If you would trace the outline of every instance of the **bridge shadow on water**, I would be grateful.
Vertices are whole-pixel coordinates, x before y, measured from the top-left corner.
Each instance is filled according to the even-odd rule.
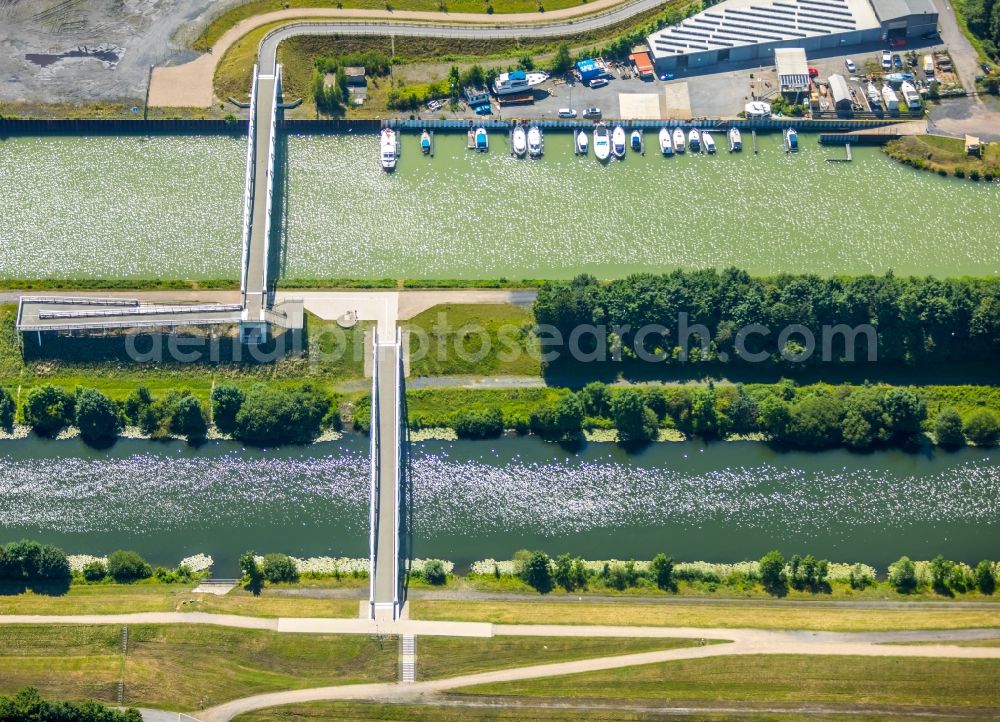
[[[408,413],[405,389],[405,377],[402,360],[398,371],[400,378],[400,421],[401,425],[400,444],[400,497],[399,520],[401,592],[401,610],[407,600],[413,557],[413,517],[414,505],[412,464],[410,435],[407,421]]]

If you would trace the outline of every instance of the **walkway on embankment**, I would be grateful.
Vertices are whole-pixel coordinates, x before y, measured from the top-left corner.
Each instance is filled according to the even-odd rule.
[[[285,27],[270,35],[259,51],[262,71],[273,62],[276,46],[283,40],[296,35],[325,34],[393,35],[418,37],[482,39],[487,38],[544,38],[574,35],[615,25],[660,7],[665,0],[595,0],[585,4],[544,13],[489,14],[320,8],[287,9],[254,16],[239,22],[220,37],[209,52],[184,65],[153,68],[150,83],[148,105],[154,107],[207,107],[213,103],[213,81],[217,67],[228,49],[241,38],[255,29],[286,20],[293,27]]]

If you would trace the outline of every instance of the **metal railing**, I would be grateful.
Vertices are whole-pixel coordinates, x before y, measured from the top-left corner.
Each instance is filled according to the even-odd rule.
[[[37,304],[93,305],[114,306],[139,306],[141,302],[137,299],[105,298],[89,297],[35,296],[22,296],[20,299],[21,303]]]
[[[38,319],[44,319],[101,318],[105,317],[126,316],[170,315],[204,313],[227,313],[241,310],[242,306],[238,304],[221,305],[217,304],[207,305],[177,306],[171,305],[158,306],[154,305],[121,308],[63,311],[42,310],[38,311]]]
[[[377,480],[378,466],[377,459],[378,415],[378,334],[377,327],[372,330],[372,387],[370,399],[370,462],[371,468],[370,491],[369,526],[370,546],[370,565],[369,582],[370,590],[369,601],[370,615],[374,619],[375,601],[376,549],[376,524],[378,501],[377,493],[378,489]]]
[[[269,102],[271,103],[270,116],[267,176],[266,181],[266,191],[265,224],[263,237],[264,249],[262,288],[265,294],[264,307],[268,307],[267,298],[269,271],[271,219],[273,200],[273,189],[277,127],[276,122],[278,97],[280,90],[281,66],[277,64],[274,75],[273,92]]]
[[[250,234],[252,223],[255,156],[256,110],[258,79],[258,67],[255,63],[253,71],[253,78],[251,90],[250,113],[248,131],[248,140],[247,157],[245,173],[245,186],[243,200],[244,215],[242,233],[242,252],[241,291],[243,295],[243,303],[246,304],[247,280],[249,261],[249,252]]]

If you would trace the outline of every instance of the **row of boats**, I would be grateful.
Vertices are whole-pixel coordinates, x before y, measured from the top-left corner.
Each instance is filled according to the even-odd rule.
[[[611,130],[605,123],[597,123],[592,132],[594,155],[601,161],[606,161],[611,157],[624,158],[629,144],[633,152],[644,152],[643,132],[635,128],[629,139],[622,125],[617,125]],[[711,131],[692,128],[686,135],[683,129],[678,127],[671,130],[664,126],[659,130],[658,139],[660,152],[665,156],[684,153],[688,147],[694,152],[716,153],[717,147]],[[511,145],[513,154],[519,157],[541,157],[544,147],[544,137],[541,129],[536,124],[526,128],[522,125],[516,125],[511,134]],[[381,157],[383,170],[394,170],[399,151],[398,135],[391,127],[381,130]],[[484,153],[489,150],[489,137],[485,127],[480,126],[470,133],[470,148]],[[590,138],[585,130],[580,129],[574,137],[574,151],[581,156],[589,154]],[[739,128],[731,127],[727,132],[729,152],[738,152],[742,150],[742,136]],[[792,127],[784,131],[783,138],[786,151],[793,152],[798,150],[797,132]],[[419,143],[424,154],[431,152],[432,140],[428,131],[424,130]]]
[[[717,146],[711,132],[706,130],[692,129],[685,135],[684,130],[678,127],[671,130],[665,127],[659,130],[658,139],[660,152],[665,156],[684,153],[688,147],[694,152],[716,153]],[[626,153],[626,130],[619,125],[610,130],[604,123],[598,123],[593,130],[593,144],[595,156],[600,160],[606,160],[610,157],[623,158]],[[739,128],[732,127],[727,132],[730,153],[742,150],[742,137]],[[575,149],[578,154],[585,155],[589,152],[589,139],[585,130],[579,130],[575,138]],[[629,144],[634,152],[642,152],[644,148],[642,132],[636,129],[631,132]]]

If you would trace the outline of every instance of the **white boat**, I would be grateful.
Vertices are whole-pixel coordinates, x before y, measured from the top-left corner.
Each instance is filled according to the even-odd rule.
[[[688,135],[688,140],[690,147],[693,152],[700,152],[700,135],[698,129],[691,129]]]
[[[499,96],[526,93],[534,86],[545,82],[549,76],[543,72],[526,72],[522,70],[518,70],[499,74],[494,82],[493,87],[495,94]]]
[[[382,169],[388,172],[395,169],[398,154],[397,151],[397,143],[395,131],[390,128],[385,128],[381,131],[380,138],[380,155]]]
[[[672,156],[674,151],[670,131],[666,128],[662,128],[659,132],[659,145],[661,152],[664,156]]]
[[[577,154],[582,155],[586,155],[588,152],[588,138],[587,134],[584,130],[580,130],[576,135],[575,142],[575,149]]]
[[[474,136],[475,150],[482,152],[487,152],[489,147],[488,135],[486,130],[483,126],[476,129]]]
[[[421,149],[424,154],[429,154],[431,150],[432,146],[432,141],[430,133],[426,130],[423,130],[420,137],[420,145]]]
[[[714,139],[711,134],[707,131],[703,131],[701,140],[704,145],[707,152],[711,154],[716,152],[716,145]]]
[[[797,133],[794,128],[787,128],[784,132],[784,141],[786,152],[794,152],[798,151]]]
[[[638,129],[634,129],[631,134],[630,141],[633,152],[642,152],[643,146],[642,133]]]
[[[534,125],[529,128],[527,135],[528,151],[531,157],[536,158],[541,156],[543,151],[543,140],[542,133],[539,127]]]
[[[736,127],[729,128],[728,134],[729,148],[730,152],[737,152],[742,150],[742,142],[740,130]]]
[[[517,157],[522,157],[526,154],[527,147],[526,133],[522,125],[517,125],[512,132],[512,143],[513,151]]]
[[[683,130],[679,127],[674,129],[672,139],[675,152],[681,154],[685,152],[685,135]]]
[[[596,126],[594,130],[594,149],[596,157],[601,161],[606,161],[610,155],[610,133],[605,125],[602,123]]]
[[[620,125],[615,127],[612,133],[612,153],[618,158],[624,158],[626,150],[626,135],[624,130]]]

